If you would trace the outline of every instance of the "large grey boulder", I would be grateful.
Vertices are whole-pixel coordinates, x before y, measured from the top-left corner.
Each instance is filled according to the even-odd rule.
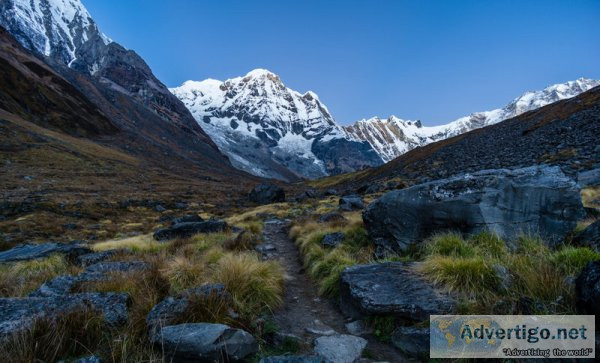
[[[366,339],[360,337],[349,335],[332,335],[330,336],[324,336],[320,337],[315,340],[314,352],[317,354],[334,363],[352,363],[356,360],[361,357],[363,351],[367,344]]]
[[[362,199],[359,195],[351,194],[353,195],[346,195],[341,197],[339,201],[339,209],[346,211],[360,210],[364,208],[364,203]]]
[[[387,262],[367,265],[359,265],[346,268],[342,273],[340,283],[340,307],[343,313],[348,317],[356,319],[364,316],[376,314],[385,314],[394,315],[417,321],[427,320],[432,313],[440,315],[450,313],[456,305],[456,300],[451,296],[435,287],[418,274],[418,263]]]
[[[573,240],[573,244],[584,247],[588,247],[600,253],[600,219],[587,227],[582,231],[575,236]]]
[[[64,244],[52,242],[46,242],[48,243],[34,244],[22,244],[8,250],[0,252],[0,262],[8,262],[30,260],[42,258],[50,256],[52,254],[62,254],[73,259],[80,255],[92,252],[89,248],[78,243],[72,243]]]
[[[576,306],[578,311],[583,314],[592,314],[597,316],[600,315],[600,261],[592,261],[587,264],[576,279],[575,291],[576,301]]]
[[[155,336],[163,326],[171,325],[176,321],[182,319],[188,308],[191,299],[200,298],[206,298],[213,297],[225,300],[230,298],[229,294],[227,293],[223,284],[209,284],[186,290],[175,296],[169,296],[153,307],[146,318],[146,322],[150,336]]]
[[[85,293],[46,297],[6,298],[0,298],[0,340],[13,334],[21,332],[27,329],[38,319],[46,319],[53,320],[61,315],[90,308],[101,313],[108,324],[115,326],[125,323],[128,317],[127,306],[129,302],[129,295],[125,293]]]
[[[150,337],[153,343],[162,347],[167,358],[182,362],[219,362],[238,361],[258,351],[258,345],[254,337],[244,330],[232,328],[223,324],[196,323],[167,326],[161,329],[159,333]]]
[[[285,193],[283,189],[276,185],[264,183],[260,184],[252,189],[249,194],[249,200],[255,203],[260,204],[268,204],[280,202],[285,202]]]
[[[551,167],[543,165],[514,170],[499,169],[481,171],[417,185],[406,189],[389,192],[370,204],[363,214],[365,224],[370,236],[378,246],[379,253],[392,252],[404,252],[413,244],[421,241],[438,231],[455,230],[465,233],[475,233],[488,230],[509,241],[523,233],[539,234],[548,245],[553,247],[563,242],[564,238],[575,228],[578,219],[584,214],[578,185],[571,179],[563,174],[559,167]]]
[[[185,222],[176,224],[170,227],[158,229],[154,234],[153,238],[158,241],[163,241],[178,238],[188,238],[196,234],[222,232],[227,228],[227,223],[219,220],[207,220],[209,221],[197,222]]]

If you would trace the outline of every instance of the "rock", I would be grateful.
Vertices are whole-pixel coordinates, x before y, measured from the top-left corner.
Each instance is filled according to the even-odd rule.
[[[586,214],[585,218],[588,219],[600,219],[600,209],[591,207],[584,207],[585,212]]]
[[[414,358],[428,358],[430,349],[430,332],[428,328],[419,328],[411,326],[402,326],[397,328],[396,328],[392,335],[391,340],[392,344],[403,353]]]
[[[330,327],[319,320],[317,319],[312,322],[310,326],[305,327],[305,330],[307,333],[319,336],[328,336],[336,334],[335,330],[334,330]]]
[[[78,310],[91,308],[100,312],[108,324],[115,326],[124,324],[127,320],[128,313],[127,308],[129,300],[129,295],[125,293],[116,293],[109,292],[105,293],[87,293],[73,294],[61,296],[43,297],[9,298],[0,298],[0,340],[12,334],[17,333],[29,328],[35,320],[44,318],[52,320],[63,314],[67,314]]]
[[[577,246],[588,247],[595,251],[600,252],[600,219],[587,227],[582,231],[575,236],[572,243]]]
[[[325,235],[321,241],[321,245],[325,247],[334,248],[341,244],[344,240],[345,236],[344,233],[340,232],[336,232],[332,233],[329,233]]]
[[[101,281],[109,278],[111,273],[131,273],[143,271],[149,269],[149,264],[142,261],[115,261],[111,262],[101,262],[88,266],[77,278],[77,282],[82,282]]]
[[[273,244],[269,243],[264,243],[256,246],[255,249],[258,252],[262,254],[266,254],[275,252],[277,250],[275,246]]]
[[[171,221],[171,225],[174,225],[182,223],[193,222],[202,222],[205,220],[196,214],[189,214],[191,215],[187,215],[179,217],[173,218]]]
[[[342,272],[340,284],[340,308],[345,315],[351,318],[360,318],[365,315],[382,314],[391,314],[417,321],[428,320],[430,314],[442,315],[452,312],[456,304],[456,299],[436,288],[417,273],[418,263],[387,262],[367,265],[358,265],[347,268]]]
[[[60,244],[62,243],[46,242],[48,243],[34,244],[25,244],[19,245],[9,250],[0,252],[0,262],[6,262],[30,260],[47,257],[56,253],[65,255],[70,259],[74,259],[80,255],[92,252],[89,248],[78,243]]]
[[[312,189],[307,189],[300,193],[295,196],[294,198],[296,202],[302,202],[308,199],[313,199],[318,197],[318,194],[316,190]]]
[[[333,196],[338,195],[338,191],[337,190],[333,188],[330,188],[326,190],[325,191],[323,194],[325,196]]]
[[[268,204],[280,202],[285,202],[285,193],[283,189],[276,185],[263,183],[253,188],[249,194],[249,200],[255,203],[260,204]]]
[[[362,194],[360,195],[369,194],[373,194],[378,192],[382,189],[380,185],[378,184],[365,184],[360,187],[356,190],[357,194]]]
[[[345,195],[347,196],[342,196],[339,201],[339,209],[347,211],[360,210],[364,208],[364,204],[362,199],[360,196],[356,195]]]
[[[290,333],[286,333],[278,331],[271,333],[267,333],[265,336],[268,343],[274,346],[280,346],[285,344],[290,343],[298,345],[302,344],[302,338],[296,335]]]
[[[597,316],[600,315],[600,304],[598,303],[600,300],[600,261],[592,261],[586,265],[577,278],[575,291],[576,299],[576,307],[578,311],[583,314],[592,314]]]
[[[71,361],[71,363],[101,363],[101,359],[97,356],[93,355],[91,356],[90,356],[79,358],[75,360]],[[60,361],[63,362],[65,361]]]
[[[73,230],[77,229],[77,224],[73,223],[67,223],[62,225],[64,229],[69,230]]]
[[[370,236],[382,251],[405,252],[412,244],[417,243],[439,231],[456,230],[466,233],[476,233],[482,231],[491,231],[509,242],[522,233],[537,233],[552,247],[562,243],[564,239],[574,228],[583,211],[579,189],[575,182],[563,174],[559,167],[541,166],[512,170],[499,169],[482,171],[418,185],[405,189],[388,192],[368,206],[362,216]]]
[[[38,289],[28,295],[31,297],[45,297],[58,296],[70,294],[73,289],[78,282],[78,278],[74,276],[68,275],[60,275],[42,284]]]
[[[157,335],[150,338],[153,343],[162,347],[169,362],[171,358],[177,361],[200,361],[205,362],[238,361],[258,351],[258,345],[254,337],[244,330],[232,328],[223,324],[197,323],[164,326]]]
[[[319,337],[315,341],[314,352],[317,354],[334,363],[352,363],[361,356],[363,351],[367,344],[367,341],[363,338],[350,335],[335,335]]]
[[[191,298],[207,298],[213,296],[217,296],[223,299],[230,299],[223,284],[209,284],[186,290],[175,296],[169,296],[153,307],[147,316],[146,321],[150,336],[157,334],[160,327],[172,324],[183,317],[188,307],[189,302]]]
[[[167,210],[166,209],[166,208],[159,204],[157,204],[154,208],[155,211],[161,213]]]
[[[103,261],[107,259],[112,257],[118,253],[125,251],[126,250],[108,250],[106,251],[90,253],[78,256],[75,260],[76,264],[83,267],[89,266]]]
[[[581,187],[592,186],[600,186],[600,168],[597,168],[589,170],[578,173],[577,177],[577,181]]]
[[[369,334],[371,333],[371,329],[367,326],[363,320],[357,320],[349,323],[345,324],[345,327],[349,334],[353,335],[358,336]]]
[[[509,271],[505,266],[498,264],[494,264],[492,267],[498,277],[499,285],[496,287],[498,291],[503,292],[509,291],[512,285],[512,277]]]
[[[212,233],[224,231],[227,227],[227,223],[219,220],[208,220],[210,221],[196,222],[187,222],[176,224],[170,227],[160,229],[156,231],[153,236],[154,240],[163,241],[178,238],[188,238],[196,234],[203,233]]]
[[[329,212],[319,217],[318,221],[319,223],[338,222],[342,222],[346,221],[346,219],[343,215],[338,212]]]
[[[286,355],[284,356],[274,356],[262,358],[259,363],[332,363],[325,358],[317,356],[294,356]]]

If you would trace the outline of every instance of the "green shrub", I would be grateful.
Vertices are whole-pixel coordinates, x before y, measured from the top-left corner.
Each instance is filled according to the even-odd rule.
[[[577,275],[588,262],[600,260],[600,254],[586,247],[583,248],[579,247],[566,246],[555,252],[551,255],[550,259],[563,274],[570,275]]]

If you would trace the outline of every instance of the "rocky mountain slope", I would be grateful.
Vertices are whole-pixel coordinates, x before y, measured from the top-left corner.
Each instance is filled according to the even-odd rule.
[[[596,87],[575,97],[559,101],[498,123],[416,148],[402,155],[383,166],[359,173],[351,178],[345,178],[340,187],[355,187],[361,185],[383,182],[387,180],[400,178],[410,182],[419,182],[444,178],[457,174],[489,169],[524,167],[543,163],[560,166],[565,173],[574,177],[583,171],[600,168],[600,147],[598,143],[600,132],[600,87]]]
[[[502,108],[481,112],[476,112],[444,125],[430,127],[422,126],[421,121],[404,120],[392,115],[387,119],[382,119],[375,117],[365,120],[361,120],[349,126],[345,126],[344,130],[351,140],[366,141],[374,148],[383,160],[387,162],[417,147],[458,135],[475,129],[494,124],[521,114],[558,101],[573,97],[594,87],[600,85],[600,80],[594,80],[582,78],[576,80],[550,86],[542,90],[527,92],[518,97]]]
[[[315,93],[309,91],[303,94],[286,87],[278,76],[266,70],[256,69],[244,76],[222,81],[210,79],[199,82],[189,81],[171,91],[182,100],[205,131],[229,157],[233,165],[256,175],[287,180],[303,177],[312,178],[352,171],[381,164],[381,160],[366,142],[347,139],[344,132]]]

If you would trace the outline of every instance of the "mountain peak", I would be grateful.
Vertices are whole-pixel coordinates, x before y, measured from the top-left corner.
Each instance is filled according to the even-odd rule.
[[[256,78],[268,76],[273,76],[278,78],[278,76],[274,73],[266,69],[258,68],[248,72],[245,77],[251,77]]]

